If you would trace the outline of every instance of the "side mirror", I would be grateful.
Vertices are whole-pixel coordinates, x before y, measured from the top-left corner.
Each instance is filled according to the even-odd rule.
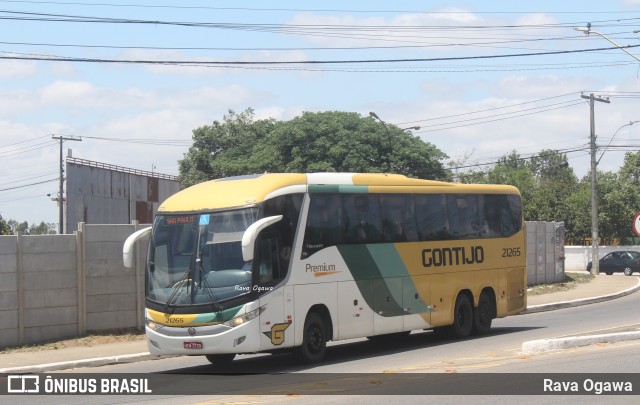
[[[244,233],[243,235],[241,244],[243,260],[246,262],[253,260],[255,240],[262,229],[281,220],[283,217],[282,215],[274,216],[263,218],[250,225]]]
[[[151,232],[152,228],[148,227],[137,231],[132,234],[125,240],[123,248],[123,263],[126,268],[132,268],[133,266],[134,249],[136,241],[144,237]]]

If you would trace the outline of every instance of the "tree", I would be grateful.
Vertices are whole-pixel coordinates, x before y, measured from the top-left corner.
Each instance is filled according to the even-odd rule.
[[[640,209],[640,152],[633,153],[627,152],[625,156],[624,162],[611,185],[601,185],[601,178],[598,179],[598,192],[602,207],[599,209],[599,217],[600,221],[610,221],[614,227],[610,230],[611,235],[606,235],[612,238],[618,237],[622,239],[633,238],[634,235],[631,229],[631,223],[634,216]]]
[[[40,235],[55,234],[56,224],[48,224],[41,221],[40,225],[33,224],[29,227],[28,232],[29,235]]]
[[[584,200],[577,198],[580,188],[577,178],[566,162],[566,156],[552,150],[543,150],[533,158],[523,158],[515,151],[500,158],[494,166],[485,172],[472,172],[468,175],[459,176],[463,182],[476,183],[507,184],[517,187],[520,191],[523,203],[525,220],[534,221],[565,222],[566,239],[585,238],[580,234],[575,234],[573,224],[578,223],[583,224],[582,217],[576,219],[576,211],[575,206]]]
[[[4,221],[1,215],[0,216],[0,235],[10,235],[12,234],[11,229],[8,224],[5,220]]]
[[[393,125],[384,126],[370,117],[364,117],[357,113],[339,112],[307,112],[289,121],[263,120],[253,121],[253,110],[249,109],[238,115],[231,110],[222,123],[216,121],[210,126],[200,127],[193,131],[194,144],[180,162],[180,170],[185,186],[191,185],[204,180],[234,175],[267,172],[393,172],[421,178],[434,179],[445,179],[449,176],[440,161],[447,157],[442,151]]]
[[[193,144],[179,163],[179,168],[183,185],[188,186],[212,179],[244,174],[255,173],[256,169],[250,160],[259,139],[263,139],[275,124],[275,120],[253,120],[254,113],[252,109],[248,109],[237,115],[232,109],[223,118],[223,122],[214,121],[211,125],[200,127],[193,130]]]
[[[571,214],[571,207],[568,205],[567,198],[578,190],[578,180],[573,171],[569,166],[565,164],[567,157],[553,150],[542,150],[531,162],[531,167],[536,180],[536,191],[529,204],[529,215],[539,221],[559,222],[563,221],[566,223]]]

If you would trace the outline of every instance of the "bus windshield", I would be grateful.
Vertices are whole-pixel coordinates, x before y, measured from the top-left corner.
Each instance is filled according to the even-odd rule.
[[[217,304],[221,302],[249,293],[251,282],[251,263],[243,260],[241,249],[241,240],[244,232],[258,217],[258,208],[246,208],[237,210],[185,215],[157,215],[154,221],[152,235],[149,246],[147,269],[146,299],[168,307]]]

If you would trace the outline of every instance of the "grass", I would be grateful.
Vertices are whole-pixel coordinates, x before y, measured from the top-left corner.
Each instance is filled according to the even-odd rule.
[[[594,275],[583,273],[565,273],[565,277],[564,281],[556,283],[536,285],[528,289],[528,295],[539,295],[556,292],[566,291],[575,288],[578,284],[587,283],[594,279]]]

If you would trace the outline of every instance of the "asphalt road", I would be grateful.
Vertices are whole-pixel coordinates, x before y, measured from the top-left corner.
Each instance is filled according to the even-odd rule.
[[[297,377],[315,376],[329,387],[344,383],[350,374],[383,373],[378,376],[412,376],[428,374],[437,378],[451,374],[490,373],[493,381],[507,381],[515,373],[538,373],[537,377],[560,373],[580,373],[597,376],[601,373],[631,373],[637,380],[640,370],[640,340],[609,344],[599,344],[585,347],[525,356],[520,350],[524,341],[588,333],[638,323],[638,313],[636,309],[640,307],[640,291],[628,296],[607,302],[547,312],[521,315],[495,320],[491,334],[461,341],[439,340],[430,332],[414,333],[407,338],[385,345],[377,344],[361,339],[330,344],[326,361],[320,365],[302,366],[289,354],[239,356],[230,371],[245,374],[239,378],[249,386],[260,387],[259,391],[250,396],[242,390],[230,389],[223,395],[189,395],[188,389],[180,396],[96,396],[16,397],[15,403],[45,404],[161,403],[181,404],[186,403],[274,403],[293,402],[301,404],[330,403],[369,403],[385,399],[392,404],[425,402],[425,396],[404,395],[389,397],[381,396],[293,395],[279,396],[263,395],[278,388],[279,384],[290,385],[296,389],[301,386],[294,384]],[[85,375],[89,373],[135,373],[159,375],[170,383],[172,378],[181,378],[201,390],[221,382],[221,377],[203,357],[176,357],[158,360],[65,371],[65,375]],[[521,402],[524,397],[528,404],[555,402],[559,398],[564,403],[584,403],[586,397],[566,396],[557,397],[541,396],[513,397],[440,395],[432,398],[441,403],[497,403]],[[634,403],[634,397],[618,396],[587,396],[587,402],[610,403]],[[289,379],[269,383],[256,373],[267,373]],[[351,386],[342,386],[345,393],[364,393],[353,390]],[[374,385],[369,385],[370,392],[385,392]],[[640,388],[639,382],[634,389],[636,399]]]
[[[363,338],[329,344],[326,361],[321,364],[310,366],[301,366],[288,354],[267,354],[238,356],[232,365],[232,371],[240,373],[269,373],[294,372],[317,373],[405,372],[409,370],[420,372],[460,371],[447,366],[457,359],[470,359],[504,357],[512,356],[519,359],[522,343],[526,341],[581,334],[638,323],[638,312],[629,308],[640,308],[640,291],[628,296],[602,303],[553,311],[514,316],[495,320],[490,335],[459,341],[437,339],[432,332],[413,333],[407,338],[386,345],[374,344]],[[173,372],[184,373],[208,373],[215,372],[203,356],[174,358],[93,368],[90,372],[131,373]],[[638,368],[625,371],[638,372]],[[576,368],[575,372],[585,371]]]

